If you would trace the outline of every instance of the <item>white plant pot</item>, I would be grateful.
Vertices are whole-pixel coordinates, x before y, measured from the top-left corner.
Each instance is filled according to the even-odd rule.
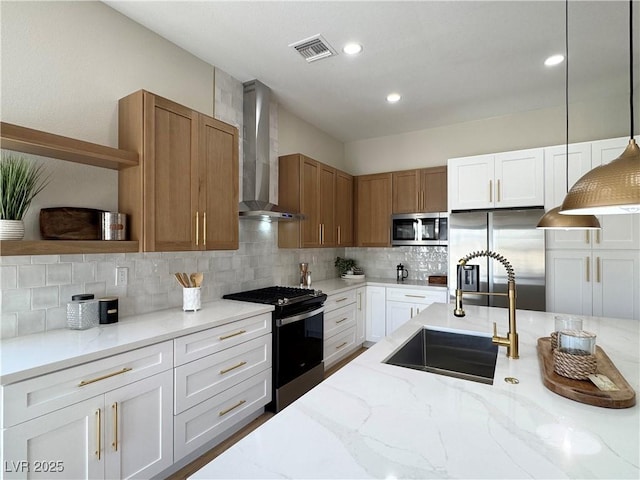
[[[25,231],[24,224],[23,220],[12,220],[0,219],[0,240],[22,240],[24,236]]]

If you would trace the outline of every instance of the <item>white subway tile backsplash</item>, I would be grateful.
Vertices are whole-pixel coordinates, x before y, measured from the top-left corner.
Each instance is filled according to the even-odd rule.
[[[3,311],[0,317],[0,338],[11,338],[17,336],[17,313],[6,313]]]
[[[72,281],[75,283],[83,283],[92,282],[96,280],[96,268],[97,266],[95,262],[88,262],[84,263],[78,262],[74,262],[72,265]]]
[[[46,285],[46,265],[18,265],[18,287],[21,288],[40,287]]]
[[[31,310],[31,289],[26,288],[24,289],[2,289],[1,294],[2,313],[7,313],[22,312]]]
[[[59,305],[59,288],[56,286],[33,288],[31,298],[31,310],[40,310],[55,307]]]
[[[46,265],[46,285],[56,285],[67,284],[72,281],[72,263],[57,263],[55,264],[50,264]]]
[[[48,331],[57,329],[66,328],[67,311],[65,302],[64,306],[55,307],[47,309],[45,314],[46,330]]]
[[[31,311],[18,313],[17,324],[17,335],[21,336],[45,331],[46,322],[45,321],[45,310],[35,310]]]
[[[17,288],[17,271],[18,267],[14,265],[4,265],[0,267],[0,288],[4,290],[5,289],[13,289]]]
[[[54,264],[59,262],[59,255],[42,255],[38,257],[36,262],[32,257],[32,263],[43,264]]]

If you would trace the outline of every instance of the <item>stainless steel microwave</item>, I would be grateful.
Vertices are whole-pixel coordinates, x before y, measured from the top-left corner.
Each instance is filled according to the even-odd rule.
[[[448,213],[419,213],[417,214],[393,214],[391,220],[391,240],[392,246],[415,246],[444,245],[448,245]]]

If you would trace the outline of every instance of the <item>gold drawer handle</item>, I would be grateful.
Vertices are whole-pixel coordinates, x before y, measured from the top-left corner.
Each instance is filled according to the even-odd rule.
[[[101,447],[102,449],[101,442],[101,410],[99,409],[95,411],[96,417],[96,433],[97,431],[96,440],[96,445],[97,449],[95,453],[96,456],[99,461],[101,458]]]
[[[336,345],[336,350],[338,350],[342,348],[348,344],[348,342],[343,342],[343,343],[337,346]]]
[[[241,330],[239,331],[228,335],[222,336],[220,336],[219,339],[222,340],[226,339],[246,333],[246,330]]]
[[[422,298],[422,299],[426,298],[425,296],[421,295],[405,294],[405,297],[416,298]]]
[[[238,403],[226,409],[219,412],[219,416],[223,416],[235,409],[246,403],[246,400],[240,400]]]
[[[114,451],[118,451],[118,404],[116,401],[113,405],[112,403],[112,408],[114,413],[113,417],[114,421],[113,425],[114,429],[114,440],[112,444]]]
[[[335,323],[338,324],[343,322],[349,319],[347,318],[349,317],[345,317],[341,319],[336,321]]]
[[[86,386],[86,385],[100,381],[105,379],[125,373],[132,370],[132,368],[128,367],[126,367],[121,370],[104,375],[90,380],[85,380],[81,381],[78,385],[78,387]]]
[[[344,301],[348,299],[348,297],[344,297],[340,299],[338,299],[334,302],[338,303]]]
[[[247,362],[246,361],[242,361],[237,364],[231,367],[225,368],[227,369],[220,370],[219,374],[225,374],[244,365],[246,365]]]

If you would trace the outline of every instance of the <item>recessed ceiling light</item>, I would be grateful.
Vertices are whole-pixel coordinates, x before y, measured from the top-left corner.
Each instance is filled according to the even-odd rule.
[[[392,103],[394,103],[398,102],[401,98],[400,94],[396,93],[390,93],[386,98],[387,102]]]
[[[351,55],[355,55],[361,52],[363,48],[360,44],[352,42],[347,44],[343,47],[343,52],[346,54]]]
[[[559,64],[563,62],[565,57],[561,54],[557,54],[549,57],[544,62],[545,66],[554,66]]]

